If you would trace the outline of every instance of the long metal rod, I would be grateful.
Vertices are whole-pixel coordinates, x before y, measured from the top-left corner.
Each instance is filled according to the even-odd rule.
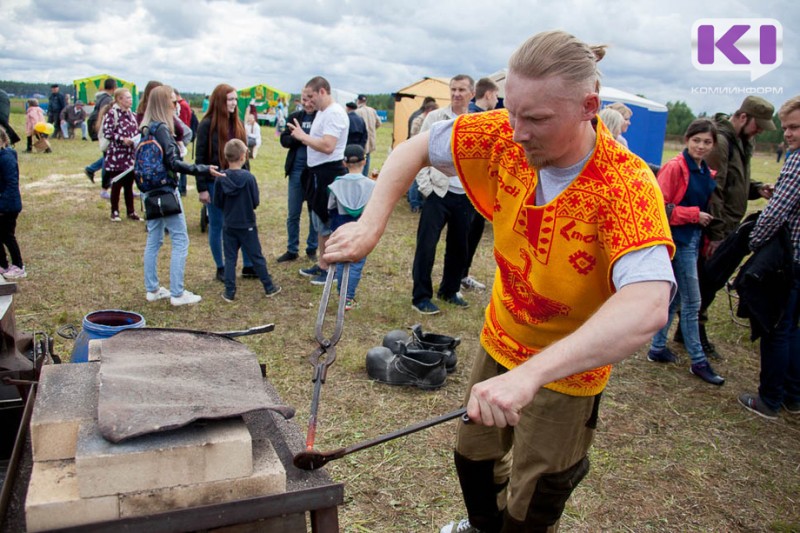
[[[18,470],[23,450],[26,444],[26,439],[37,391],[37,384],[33,383],[30,387],[27,396],[20,425],[18,430],[10,459],[8,465],[8,469],[0,493],[0,526],[2,526],[2,521],[7,515],[8,505],[12,494],[12,490]]]
[[[459,417],[465,417],[466,413],[466,408],[461,408],[437,417],[429,419],[383,435],[372,439],[366,440],[344,448],[346,454],[352,453],[358,451],[404,436],[411,434]],[[463,421],[468,422],[468,417]]]
[[[325,452],[318,451],[307,446],[306,450],[295,455],[293,463],[297,468],[305,470],[314,470],[320,468],[329,462],[354,452],[358,451],[404,436],[417,432],[455,418],[461,417],[465,424],[471,422],[466,414],[466,408],[461,408],[440,416],[426,420],[375,438],[359,442],[353,445]]]

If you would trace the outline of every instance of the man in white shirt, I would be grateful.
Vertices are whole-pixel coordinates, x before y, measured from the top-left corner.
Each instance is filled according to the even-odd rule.
[[[349,127],[349,119],[344,108],[333,100],[330,83],[320,75],[308,81],[303,90],[303,95],[312,102],[317,111],[309,133],[304,132],[297,120],[287,125],[290,129],[293,137],[307,146],[307,164],[308,170],[306,196],[312,211],[312,222],[318,234],[318,263],[310,268],[300,270],[300,274],[312,278],[311,283],[317,285],[325,285],[328,265],[323,258],[325,243],[331,232],[328,211],[328,187],[337,177],[347,173],[343,161]]]

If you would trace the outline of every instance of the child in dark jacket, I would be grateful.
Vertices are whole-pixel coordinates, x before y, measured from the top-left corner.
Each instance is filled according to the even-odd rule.
[[[223,234],[225,291],[222,298],[230,302],[235,299],[236,287],[236,263],[240,247],[252,260],[254,269],[264,288],[267,297],[271,297],[281,292],[281,287],[274,284],[269,274],[258,236],[255,211],[259,204],[259,191],[255,176],[242,168],[247,159],[247,147],[240,139],[232,139],[224,146],[224,154],[229,166],[224,177],[216,178],[214,186],[214,205],[223,210]]]
[[[0,274],[8,280],[14,280],[26,277],[25,269],[15,234],[17,219],[22,207],[19,185],[19,170],[17,154],[9,145],[10,139],[5,129],[0,126]],[[7,249],[11,260],[10,265],[6,254]]]

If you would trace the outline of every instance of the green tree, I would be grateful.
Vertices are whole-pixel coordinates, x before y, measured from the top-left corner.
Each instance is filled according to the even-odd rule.
[[[681,101],[674,102],[667,102],[668,114],[666,132],[669,135],[683,135],[691,122],[696,118],[693,112],[685,102]]]

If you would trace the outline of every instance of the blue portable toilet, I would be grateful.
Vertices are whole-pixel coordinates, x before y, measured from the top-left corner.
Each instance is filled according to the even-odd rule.
[[[633,111],[630,128],[623,135],[627,141],[630,150],[639,156],[647,163],[660,166],[662,162],[663,147],[665,138],[667,119],[667,106],[614,88],[601,86],[600,95],[602,108],[614,102],[621,102]]]

